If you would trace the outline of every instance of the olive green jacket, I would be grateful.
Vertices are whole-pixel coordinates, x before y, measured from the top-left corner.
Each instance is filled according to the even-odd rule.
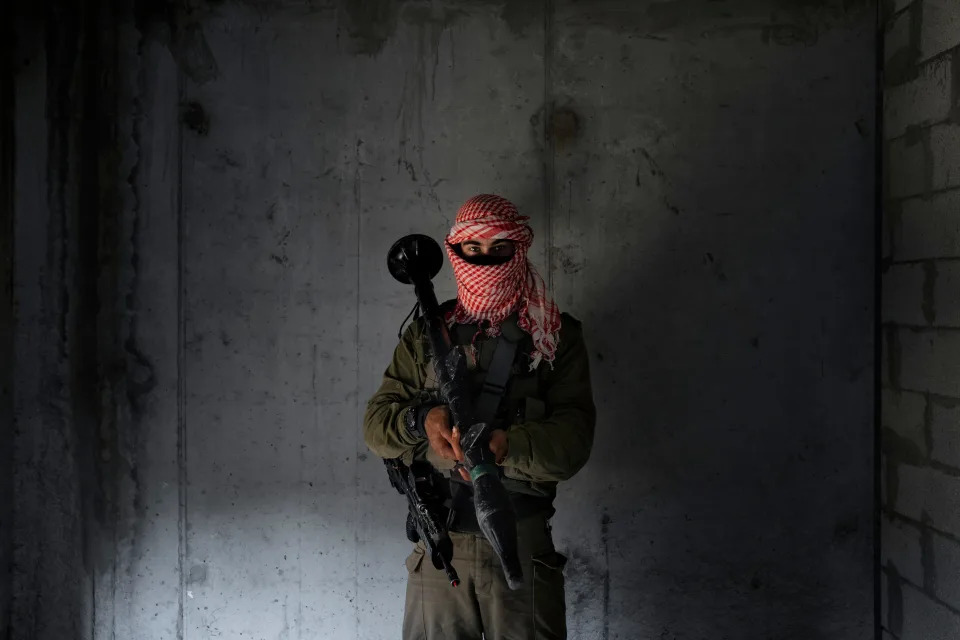
[[[564,313],[553,368],[544,360],[534,372],[529,372],[529,358],[525,353],[516,359],[501,411],[507,422],[508,454],[502,463],[505,487],[512,491],[553,496],[557,482],[571,477],[586,463],[591,450],[596,418],[589,373],[588,357],[579,321]],[[381,458],[401,458],[409,464],[414,458],[426,459],[442,472],[452,468],[453,462],[437,458],[425,438],[419,438],[407,431],[404,414],[435,395],[437,384],[430,356],[431,352],[424,319],[420,318],[408,327],[396,349],[378,390],[369,400],[364,417],[364,439],[369,448]],[[469,371],[474,384],[482,380],[492,357],[495,341],[481,334],[475,341],[475,358],[468,357]],[[477,329],[476,325],[456,325],[451,331],[451,339],[458,344],[469,344]],[[515,315],[503,323],[505,335],[518,332]],[[527,336],[517,351],[530,352],[532,344]]]

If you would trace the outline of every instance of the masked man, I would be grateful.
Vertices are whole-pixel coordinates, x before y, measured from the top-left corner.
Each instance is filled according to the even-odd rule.
[[[419,318],[405,331],[384,376],[382,385],[369,401],[363,422],[366,445],[381,458],[402,458],[405,463],[426,459],[443,479],[445,505],[451,509],[450,532],[454,550],[452,563],[462,582],[453,588],[444,573],[425,560],[421,541],[407,559],[408,579],[403,630],[404,640],[566,638],[563,569],[566,558],[555,551],[549,525],[557,483],[573,476],[587,461],[593,440],[595,417],[586,351],[579,321],[560,311],[548,296],[543,281],[527,257],[534,233],[512,203],[496,195],[478,195],[468,200],[459,211],[444,244],[457,281],[457,298],[441,306],[453,343],[464,345],[472,389],[479,389],[491,366],[493,352],[501,336],[519,344],[499,407],[489,445],[517,516],[518,543],[525,582],[519,590],[509,590],[497,556],[477,526],[468,473],[454,465],[462,459],[457,425],[452,425],[448,408],[439,403],[425,320]]]

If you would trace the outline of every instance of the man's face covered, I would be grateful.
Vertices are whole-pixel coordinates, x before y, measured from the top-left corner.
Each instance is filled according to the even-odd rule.
[[[466,240],[459,244],[454,245],[454,249],[460,257],[470,264],[479,265],[496,265],[508,263],[516,251],[511,240],[499,239],[477,238]]]
[[[526,223],[528,218],[520,215],[513,204],[500,196],[483,194],[469,199],[460,209],[445,243],[457,282],[458,293],[457,304],[447,321],[461,323],[488,323],[487,332],[491,336],[499,335],[500,324],[514,311],[519,311],[518,325],[532,336],[536,349],[532,355],[534,368],[542,359],[552,361],[560,326],[559,311],[547,295],[543,281],[526,257],[533,238],[533,231]]]

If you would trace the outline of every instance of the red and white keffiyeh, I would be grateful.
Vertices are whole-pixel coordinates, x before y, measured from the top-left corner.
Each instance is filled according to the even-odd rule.
[[[533,238],[533,231],[525,222],[530,218],[520,215],[514,204],[498,195],[482,194],[468,199],[457,212],[456,221],[445,240],[446,250],[456,278],[458,291],[456,307],[446,317],[448,323],[477,324],[487,320],[486,333],[491,336],[499,336],[501,323],[517,309],[518,313],[518,326],[533,337],[534,350],[531,354],[531,370],[535,369],[543,359],[552,365],[558,343],[561,317],[557,306],[547,293],[543,279],[526,257]],[[498,265],[481,265],[469,263],[456,252],[454,246],[471,239],[504,239],[513,241],[516,251],[508,262]]]

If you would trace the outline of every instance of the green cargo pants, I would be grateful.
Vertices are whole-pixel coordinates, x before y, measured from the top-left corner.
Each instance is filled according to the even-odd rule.
[[[458,587],[451,587],[443,571],[435,568],[419,542],[406,561],[408,578],[402,640],[544,640],[566,639],[563,567],[567,559],[555,551],[547,518],[536,516],[518,521],[519,552],[524,574],[524,583],[521,589],[514,591],[507,586],[499,560],[483,535],[451,532],[454,554],[452,563],[462,581]]]

